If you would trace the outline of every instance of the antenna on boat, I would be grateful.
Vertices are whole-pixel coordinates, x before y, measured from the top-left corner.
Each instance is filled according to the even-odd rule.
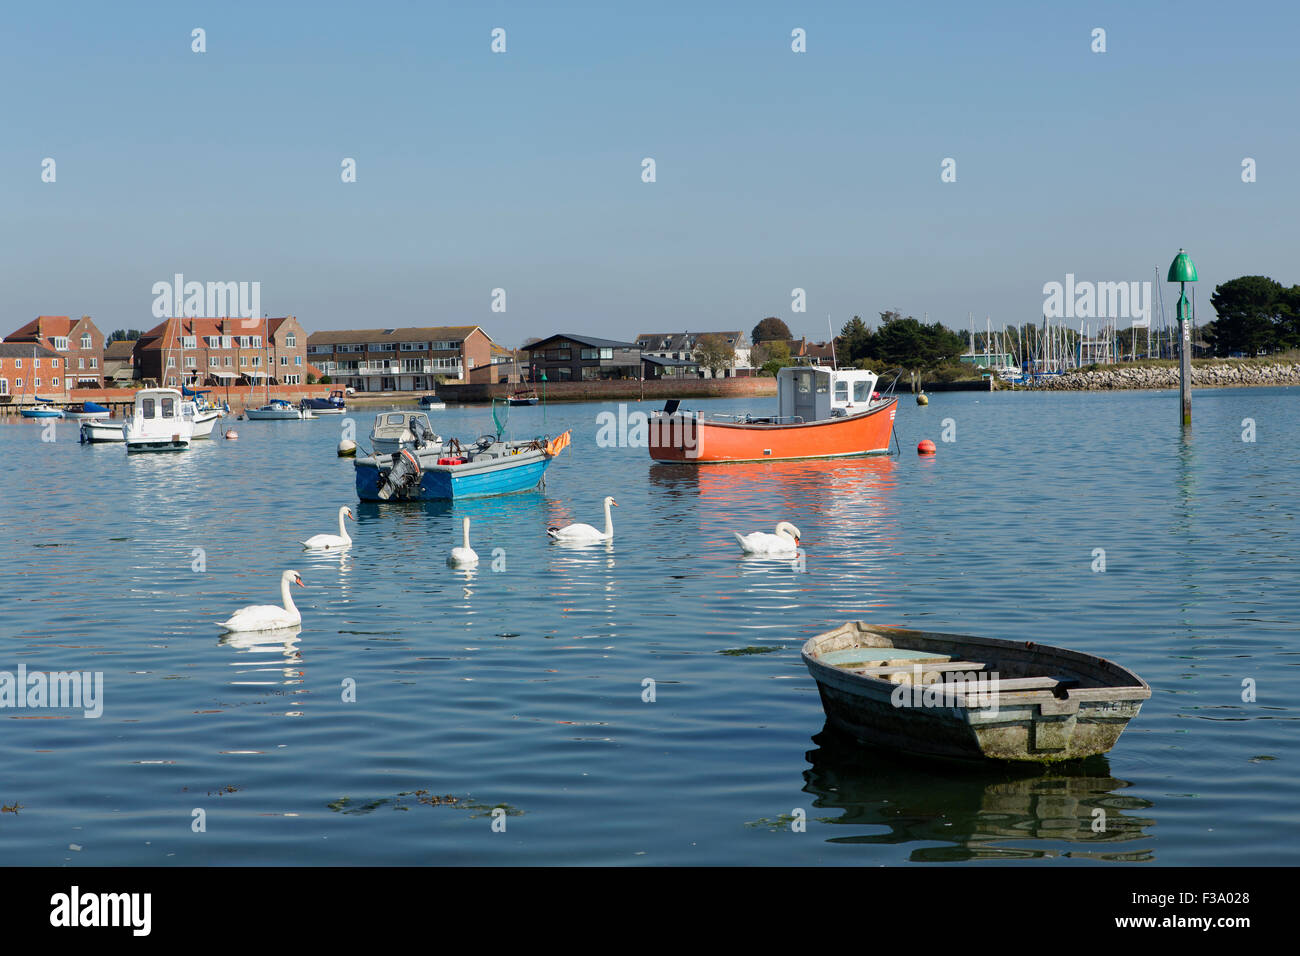
[[[832,318],[830,314],[828,314],[828,332],[830,336],[830,342],[832,357],[833,369],[837,371],[837,361],[835,353],[835,345]]]

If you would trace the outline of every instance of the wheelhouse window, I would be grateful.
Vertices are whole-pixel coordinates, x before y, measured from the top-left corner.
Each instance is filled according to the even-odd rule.
[[[853,394],[853,399],[855,403],[865,403],[869,402],[871,395],[871,381],[858,381],[854,383]]]
[[[161,416],[167,418],[171,418],[175,416],[175,402],[173,398],[167,397],[161,400]]]
[[[141,413],[143,418],[148,419],[152,419],[156,417],[156,404],[154,399],[150,398],[142,399],[141,406]]]
[[[849,395],[849,383],[846,381],[838,381],[835,383],[834,396],[835,403],[847,403]]]

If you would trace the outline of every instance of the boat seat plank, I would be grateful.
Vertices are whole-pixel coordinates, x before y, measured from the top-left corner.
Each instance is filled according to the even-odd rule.
[[[950,672],[981,671],[988,667],[987,662],[956,661],[912,661],[904,661],[902,665],[896,664],[884,666],[871,666],[859,669],[853,669],[852,673],[864,676],[885,676],[899,671],[901,666],[911,673],[910,667],[911,663],[923,663],[925,672],[945,673]]]
[[[884,647],[880,648],[855,647],[822,653],[818,659],[824,663],[837,667],[882,665],[898,661],[951,661],[951,655],[905,648]]]

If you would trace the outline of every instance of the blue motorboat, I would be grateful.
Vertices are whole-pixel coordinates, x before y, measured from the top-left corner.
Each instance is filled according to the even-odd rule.
[[[484,435],[472,444],[464,445],[455,439],[444,441],[432,435],[418,434],[393,453],[379,453],[354,460],[358,497],[364,501],[456,499],[526,492],[538,486],[551,462],[570,443],[570,433],[566,432],[554,439],[540,438],[522,441],[505,440],[499,435]]]

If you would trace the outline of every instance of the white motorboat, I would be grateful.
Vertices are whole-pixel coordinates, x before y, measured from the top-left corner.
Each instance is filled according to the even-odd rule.
[[[183,414],[193,421],[193,439],[200,439],[209,438],[217,421],[222,417],[222,412],[219,408],[203,407],[192,401],[184,401],[183,406]]]
[[[245,410],[245,417],[249,420],[298,420],[302,418],[301,410],[296,406],[283,399],[273,399],[267,404],[258,408],[250,408]]]
[[[122,426],[127,451],[175,451],[189,448],[194,432],[194,417],[186,415],[183,407],[185,403],[180,392],[173,388],[141,389],[135,396],[133,416]]]
[[[109,408],[90,401],[64,408],[64,417],[73,420],[92,420],[109,418],[111,413]]]

